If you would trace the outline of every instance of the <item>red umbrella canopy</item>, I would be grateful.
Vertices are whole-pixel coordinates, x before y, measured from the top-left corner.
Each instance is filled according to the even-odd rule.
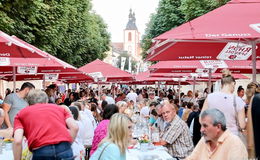
[[[0,32],[0,57],[4,57],[29,58],[37,58],[46,57],[46,56],[41,54],[33,49],[23,44],[16,40],[12,37],[1,31]]]
[[[43,73],[65,73],[63,72],[69,73],[73,73],[78,72],[76,73],[81,73],[81,71],[77,70],[77,68],[47,53],[28,43],[14,36],[11,36],[11,39],[24,46],[40,54],[40,55],[44,55],[45,58],[30,58],[32,57],[22,58],[4,57],[0,57],[0,67],[1,69],[0,74],[12,74],[13,72],[13,67],[16,67],[16,74],[18,73],[23,74],[20,72],[21,68],[24,70],[26,69],[30,71],[32,70],[35,71],[30,74]]]
[[[78,72],[78,73],[82,71],[79,71],[74,67],[70,65],[65,65],[51,58],[0,58],[0,74],[12,74],[13,72],[13,67],[16,67],[16,74],[18,73],[22,73],[21,69],[22,70],[32,70],[34,71],[30,74],[43,73],[53,73],[70,72],[74,72],[72,73]]]
[[[153,73],[185,73],[208,72],[208,68],[213,68],[213,72],[217,73],[221,73],[222,69],[227,68],[233,73],[238,73],[251,74],[252,72],[252,62],[250,61],[221,61],[215,60],[217,61],[211,60],[204,60],[198,61],[192,60],[194,61],[161,61],[149,67],[150,71]],[[256,65],[257,73],[260,73],[260,60]]]
[[[167,78],[184,77],[186,77],[188,81],[194,80],[193,79],[192,77],[197,76],[196,81],[200,81],[200,80],[204,81],[207,80],[207,82],[209,78],[208,74],[197,74],[197,75],[192,73],[188,74],[190,73],[150,73],[150,77],[159,78],[163,78],[161,77]],[[215,81],[222,78],[222,74],[220,73],[212,73],[212,79],[210,80]],[[236,79],[249,79],[248,77],[242,74],[232,74],[232,76]]]
[[[130,74],[117,68],[98,59],[85,65],[79,68],[79,70],[89,74],[89,75],[93,75],[97,73],[101,73],[101,76],[106,78],[106,81],[110,82],[127,81],[131,81],[133,80],[133,76]]]
[[[225,5],[180,26],[173,29],[155,38],[156,41],[152,48],[148,51],[149,54],[147,59],[152,61],[165,60],[213,60],[217,59],[234,60],[245,60],[250,59],[252,52],[252,43],[256,43],[256,58],[260,60],[260,15],[260,0],[233,0]]]
[[[168,83],[172,82],[173,83],[171,84],[178,84],[178,82],[173,80],[172,78],[174,77],[152,77],[150,76],[150,72],[148,71],[144,72],[142,72],[136,75],[135,78],[136,82],[135,80],[134,84],[154,84],[156,82],[170,82]],[[183,82],[181,82],[181,85],[186,85],[191,84],[187,81]],[[179,77],[181,76],[177,76],[175,77]],[[173,82],[176,82],[174,83]]]
[[[43,80],[45,75],[46,78],[44,79],[54,81],[58,80],[60,81],[73,83],[86,82],[93,82],[93,79],[87,75],[86,75],[82,73],[62,73],[60,74],[34,74],[30,75],[26,74],[17,74],[16,77],[16,81],[20,81],[35,80]],[[0,75],[1,79],[8,81],[13,81],[13,75],[9,75],[11,74],[7,75]]]

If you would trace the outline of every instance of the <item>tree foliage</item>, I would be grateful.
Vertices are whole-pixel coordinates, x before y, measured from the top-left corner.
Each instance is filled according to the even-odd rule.
[[[125,57],[126,59],[124,67],[123,71],[124,70],[129,71],[129,62],[130,56],[131,58],[131,70],[132,72],[136,72],[137,70],[137,66],[136,68],[137,61],[127,53],[127,51],[125,51],[125,52],[120,54],[118,58],[117,65],[118,68],[121,68],[121,64],[122,66],[121,61],[122,57]]]
[[[146,26],[146,28],[144,36],[142,37],[141,44],[143,50],[142,54],[144,58],[146,56],[146,52],[150,47],[152,43],[152,39],[157,36],[183,23],[184,21],[184,16],[181,11],[180,8],[181,4],[181,0],[161,0],[155,14],[151,14],[150,19],[150,20]]]
[[[91,11],[92,6],[90,0],[15,0],[2,0],[0,3],[0,30],[1,30],[11,35],[15,35],[20,38],[53,55],[69,63],[78,67],[83,65],[97,58],[102,59],[105,57],[104,52],[109,50],[110,35],[108,34],[106,25],[100,16]]]
[[[141,44],[143,51],[142,56],[143,54],[143,58],[145,58],[147,54],[147,50],[151,47],[152,43],[152,39],[169,30],[182,24],[187,21],[189,21],[208,12],[225,4],[228,0],[160,0],[159,5],[155,13],[150,15],[150,20],[146,26],[146,28],[144,36],[142,37]]]
[[[189,21],[200,16],[205,14],[227,3],[230,0],[199,0],[201,1],[193,0],[182,0],[182,4],[180,8],[182,12],[185,16],[185,20],[188,21]]]

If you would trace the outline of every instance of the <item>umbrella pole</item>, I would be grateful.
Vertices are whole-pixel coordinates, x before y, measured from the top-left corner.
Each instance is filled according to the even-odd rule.
[[[45,74],[43,74],[43,79],[42,86],[45,91],[45,82],[46,82],[45,78]]]
[[[115,82],[114,85],[112,83],[113,89],[113,97],[115,100]]]
[[[180,105],[181,103],[180,90],[180,80],[179,78],[178,85],[178,90],[179,88],[178,92],[179,102]]]
[[[98,94],[99,100],[101,100],[100,89],[100,84],[98,79]]]
[[[14,93],[16,89],[16,68],[17,67],[13,66],[13,89]]]
[[[159,92],[160,84],[159,85],[160,82],[158,80],[158,87],[157,96],[159,96]]]
[[[195,98],[195,89],[196,77],[193,77],[193,95]]]
[[[213,69],[209,68],[209,80],[208,85],[209,93],[211,93],[211,88],[212,84],[211,83],[212,74],[212,70]]]
[[[255,82],[256,82],[256,42],[252,41],[252,81]]]

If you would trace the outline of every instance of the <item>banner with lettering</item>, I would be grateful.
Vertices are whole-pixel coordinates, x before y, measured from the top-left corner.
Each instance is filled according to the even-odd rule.
[[[217,59],[224,60],[247,60],[252,54],[252,46],[244,43],[238,42],[240,43],[229,42],[223,49],[219,54],[217,57]]]
[[[22,74],[36,74],[37,72],[37,67],[35,66],[18,66],[17,71],[17,73]]]

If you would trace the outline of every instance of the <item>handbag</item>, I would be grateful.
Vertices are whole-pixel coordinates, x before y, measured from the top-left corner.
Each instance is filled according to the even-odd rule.
[[[233,104],[235,111],[235,116],[236,124],[238,128],[238,136],[242,142],[243,142],[246,147],[247,145],[247,139],[245,135],[243,133],[243,129],[240,127],[238,119],[237,105],[236,101],[236,97],[235,94],[233,100]]]
[[[100,160],[101,157],[104,151],[110,144],[109,142],[103,149],[100,154],[98,160]]]

